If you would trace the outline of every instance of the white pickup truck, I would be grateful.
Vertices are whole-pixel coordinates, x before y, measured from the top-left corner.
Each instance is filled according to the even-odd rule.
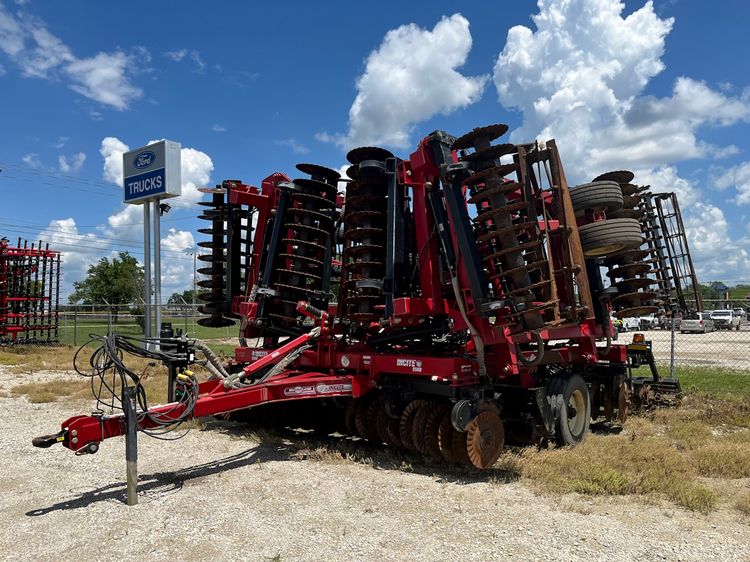
[[[726,310],[716,310],[711,313],[711,317],[714,322],[715,329],[719,330],[723,329],[728,330],[734,329],[738,331],[740,329],[741,317],[735,314],[733,310],[728,309]]]

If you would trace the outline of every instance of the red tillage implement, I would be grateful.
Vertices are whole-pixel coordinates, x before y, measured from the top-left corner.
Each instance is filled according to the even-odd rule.
[[[424,138],[413,153],[402,159],[381,148],[364,147],[351,150],[346,180],[333,170],[312,164],[298,164],[302,179],[273,173],[258,188],[233,180],[208,190],[212,197],[201,217],[209,221],[203,269],[202,326],[224,326],[240,319],[240,344],[230,365],[222,365],[199,340],[161,339],[161,351],[146,351],[118,336],[106,338],[92,361],[93,377],[114,370],[136,398],[136,429],[151,431],[170,428],[187,419],[284,402],[289,423],[329,424],[328,429],[486,469],[496,461],[506,441],[575,445],[585,438],[592,418],[625,421],[630,403],[680,391],[678,381],[659,377],[648,344],[614,344],[611,315],[669,314],[692,306],[669,282],[678,277],[671,272],[669,242],[674,234],[654,211],[653,196],[626,171],[610,172],[590,183],[569,188],[555,141],[517,145],[492,142],[507,132],[506,125],[490,125],[457,138],[438,130]],[[57,441],[77,452],[95,452],[103,439],[126,433],[126,415],[100,415],[70,417],[57,434],[35,440],[44,447]],[[170,367],[170,390],[176,398],[165,406],[149,407],[140,380],[121,360],[122,351],[159,359]],[[201,352],[215,377],[199,385],[187,368]],[[632,377],[631,367],[651,364],[652,378]]]

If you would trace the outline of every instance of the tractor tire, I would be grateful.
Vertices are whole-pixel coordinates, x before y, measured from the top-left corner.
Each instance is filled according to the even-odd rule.
[[[643,238],[639,221],[635,219],[622,218],[620,219],[609,219],[592,223],[579,227],[579,232],[584,255],[588,257],[598,257],[615,254],[621,251],[640,247],[643,242]]]
[[[570,194],[573,207],[576,216],[583,216],[588,210],[595,211],[604,211],[608,216],[613,213],[617,212],[623,208],[623,197],[621,188],[616,182],[608,181],[598,181],[579,185],[570,188]]]
[[[582,442],[588,435],[591,418],[591,407],[588,387],[581,375],[575,374],[568,377],[555,377],[547,384],[547,395],[555,420],[555,441],[560,446],[574,446]]]

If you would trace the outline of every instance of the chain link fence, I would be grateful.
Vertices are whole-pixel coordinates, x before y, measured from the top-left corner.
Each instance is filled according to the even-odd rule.
[[[646,340],[651,342],[657,363],[668,368],[674,351],[675,365],[684,366],[725,368],[741,371],[750,371],[750,322],[744,307],[739,307],[745,313],[736,315],[729,326],[722,326],[719,320],[711,320],[708,312],[704,313],[703,325],[689,324],[688,317],[676,319],[673,332],[671,319],[652,316],[626,320],[617,329],[616,343],[631,343],[635,333],[643,333]],[[111,331],[125,335],[144,336],[145,317],[143,305],[136,304],[115,306],[99,304],[95,305],[62,305],[59,309],[57,339],[63,345],[78,346],[86,342],[91,334],[103,335]],[[197,312],[197,305],[188,304],[162,305],[162,324],[169,324],[173,331],[206,340],[220,352],[231,354],[234,347],[238,344],[239,324],[222,328],[208,328],[198,325],[197,320],[203,316]],[[717,306],[718,302],[707,301],[706,309]]]
[[[647,341],[651,342],[656,362],[662,365],[669,365],[674,353],[674,362],[678,366],[721,368],[743,371],[750,371],[750,325],[747,308],[743,306],[736,306],[729,308],[733,303],[718,300],[704,302],[705,313],[679,316],[674,319],[674,326],[671,318],[645,317],[624,320],[618,331],[617,343],[631,343],[635,332],[642,333]]]
[[[85,343],[91,334],[103,335],[111,331],[125,335],[144,336],[146,319],[143,305],[133,304],[116,306],[103,304],[95,305],[61,305],[58,310],[58,340],[61,344],[75,346]],[[195,337],[225,346],[236,346],[240,323],[224,328],[207,328],[199,325],[197,321],[203,316],[196,310],[198,305],[186,304],[161,305],[161,321],[163,326],[168,325],[177,335],[178,331],[190,337]],[[152,334],[157,337],[158,329]]]

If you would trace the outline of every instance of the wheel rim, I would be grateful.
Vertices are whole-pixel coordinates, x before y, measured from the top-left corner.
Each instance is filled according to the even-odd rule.
[[[570,395],[568,402],[568,427],[572,436],[578,436],[582,434],[584,430],[586,421],[586,407],[585,402],[586,398],[580,389],[575,389]]]
[[[619,244],[613,244],[602,246],[597,247],[586,251],[584,255],[594,257],[607,255],[609,254],[613,254],[622,250],[625,248],[625,245],[617,243]]]

